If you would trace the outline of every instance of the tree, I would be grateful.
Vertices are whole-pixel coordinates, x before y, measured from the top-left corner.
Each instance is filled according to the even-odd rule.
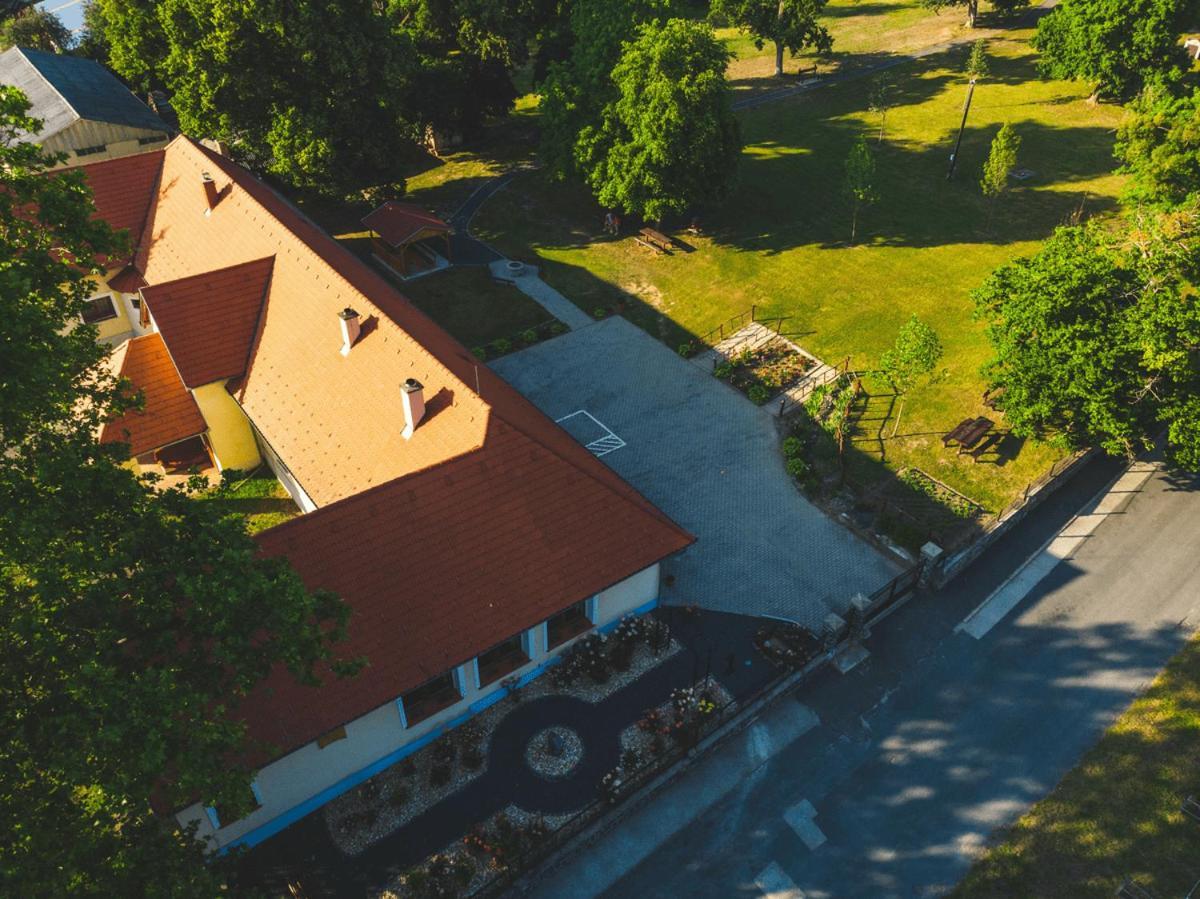
[[[992,0],[992,8],[995,14],[1001,18],[1011,18],[1028,7],[1030,0]]]
[[[881,354],[879,365],[881,373],[901,398],[892,437],[897,432],[903,409],[903,398],[917,383],[919,379],[932,373],[943,355],[943,349],[936,332],[914,313],[900,329],[893,347]]]
[[[600,127],[605,110],[619,95],[611,74],[621,57],[623,42],[636,32],[639,25],[663,20],[671,10],[673,0],[572,0],[566,35],[558,34],[557,41],[568,46],[564,59],[550,62],[540,89],[542,97],[539,107],[542,123],[541,153],[553,175],[560,178],[570,175],[584,175],[596,166],[591,146],[581,138],[585,130]]]
[[[889,72],[883,70],[871,79],[868,90],[869,110],[880,115],[880,124],[878,138],[878,142],[882,143],[885,134],[886,116],[894,101],[895,84]]]
[[[827,29],[817,21],[828,0],[711,0],[711,14],[751,35],[758,50],[768,43],[773,44],[775,51],[775,76],[783,76],[783,55],[785,49],[793,56],[810,47],[821,53],[828,53],[832,47],[832,39]]]
[[[245,728],[233,714],[237,701],[278,664],[307,681],[326,669],[333,643],[343,634],[347,611],[333,595],[309,593],[285,561],[262,559],[240,522],[178,489],[159,491],[122,465],[129,448],[96,442],[98,424],[137,401],[101,367],[107,351],[96,343],[96,330],[80,321],[91,275],[128,249],[105,224],[91,220],[94,208],[80,172],[49,172],[38,147],[16,140],[41,126],[27,117],[28,102],[17,90],[0,87],[0,299],[5,321],[0,358],[0,643],[0,790],[5,838],[0,843],[0,894],[15,896],[83,894],[109,896],[156,894],[207,898],[221,893],[220,865],[204,863],[202,846],[163,812],[199,799],[247,811],[251,773],[245,766]],[[339,673],[349,666],[328,662]]]
[[[977,22],[979,10],[979,0],[921,0],[922,5],[938,13],[947,8],[952,7],[965,6],[967,16],[966,23],[968,27],[974,28]]]
[[[878,194],[875,184],[876,166],[865,137],[860,136],[852,146],[845,165],[845,178],[843,188],[852,205],[852,223],[851,244],[857,240],[857,226],[860,210],[864,206],[872,204],[878,200]]]
[[[1001,266],[974,294],[977,316],[985,321],[996,356],[984,369],[992,389],[1003,389],[999,404],[1016,435],[1052,438],[1072,449],[1096,444],[1112,454],[1130,456],[1149,445],[1161,424],[1167,425],[1172,458],[1192,471],[1200,468],[1200,372],[1196,358],[1200,345],[1200,318],[1195,303],[1186,300],[1196,276],[1196,209],[1164,215],[1142,215],[1119,234],[1096,225],[1059,228],[1036,255]]]
[[[60,53],[70,48],[73,42],[72,33],[54,13],[35,7],[28,7],[0,24],[0,50],[16,46],[41,50],[49,52]]]
[[[980,39],[973,42],[964,70],[972,79],[979,79],[989,74],[990,68],[986,50],[986,40]]]
[[[1200,196],[1200,89],[1185,97],[1175,97],[1160,88],[1149,88],[1127,107],[1127,114],[1118,131],[1115,152],[1123,164],[1123,171],[1133,176],[1129,194],[1132,201],[1163,207],[1182,204]]]
[[[1188,63],[1178,41],[1192,15],[1191,0],[1064,0],[1039,22],[1033,45],[1041,54],[1039,67],[1045,77],[1085,80],[1094,83],[1097,96],[1122,99],[1133,96],[1147,84],[1177,81]]]
[[[414,97],[419,60],[409,36],[393,29],[390,17],[370,0],[319,3],[308,0],[292,4],[256,2],[231,4],[215,0],[98,0],[113,69],[140,88],[166,86],[184,132],[227,141],[244,159],[298,187],[328,193],[348,193],[398,178],[398,145],[415,141],[422,131]]]
[[[661,25],[654,23],[640,27],[635,40],[625,45],[621,58],[611,74],[619,96],[605,108],[599,128],[586,128],[580,138],[586,160],[595,163],[586,170],[586,179],[602,205],[617,208],[652,220],[722,200],[730,188],[741,149],[740,135],[724,73],[731,55],[706,24],[674,18]]]
[[[1010,123],[1005,123],[997,133],[992,142],[988,158],[984,165],[980,184],[984,195],[989,199],[989,220],[994,211],[995,202],[1008,189],[1010,173],[1016,168],[1021,141],[1020,137]]]

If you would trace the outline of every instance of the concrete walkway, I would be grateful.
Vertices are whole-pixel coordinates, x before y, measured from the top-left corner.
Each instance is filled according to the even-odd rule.
[[[510,260],[502,258],[489,264],[493,278],[512,284],[543,307],[548,312],[573,331],[595,323],[595,321],[559,292],[540,279],[537,268],[524,263],[519,273],[515,273],[509,268]]]

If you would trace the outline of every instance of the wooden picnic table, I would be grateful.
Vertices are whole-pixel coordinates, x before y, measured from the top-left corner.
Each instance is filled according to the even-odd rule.
[[[665,251],[669,251],[673,248],[674,244],[673,240],[664,234],[650,227],[643,227],[639,232],[645,239],[653,245]]]
[[[948,446],[953,442],[957,442],[963,449],[969,449],[981,440],[994,426],[994,422],[986,417],[980,417],[972,419],[967,419],[962,422],[942,438],[944,446]]]

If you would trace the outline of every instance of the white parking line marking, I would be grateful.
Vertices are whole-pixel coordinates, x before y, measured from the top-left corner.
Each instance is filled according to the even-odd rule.
[[[596,456],[601,457],[626,446],[626,442],[618,436],[609,428],[585,410],[579,410],[555,420],[560,424],[578,416],[586,416],[599,430],[603,432],[601,436],[585,444],[586,448]]]
[[[1021,602],[1025,596],[1062,561],[1071,558],[1075,552],[1109,515],[1122,512],[1134,494],[1140,490],[1160,466],[1155,463],[1135,463],[1084,507],[1091,512],[1078,514],[1054,537],[1032,556],[956,627],[956,631],[964,632],[976,639],[981,639]]]
[[[777,862],[772,862],[755,878],[755,884],[766,899],[805,899],[804,894]]]
[[[826,837],[814,821],[817,813],[811,802],[805,799],[785,811],[783,816],[785,821],[796,833],[810,851],[817,849],[826,842]]]

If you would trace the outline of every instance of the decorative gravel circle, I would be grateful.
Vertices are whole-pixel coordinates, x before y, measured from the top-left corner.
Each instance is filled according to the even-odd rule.
[[[574,729],[563,726],[554,726],[540,731],[531,738],[525,749],[525,762],[532,771],[541,777],[552,780],[568,778],[582,760],[584,753],[583,741]]]

